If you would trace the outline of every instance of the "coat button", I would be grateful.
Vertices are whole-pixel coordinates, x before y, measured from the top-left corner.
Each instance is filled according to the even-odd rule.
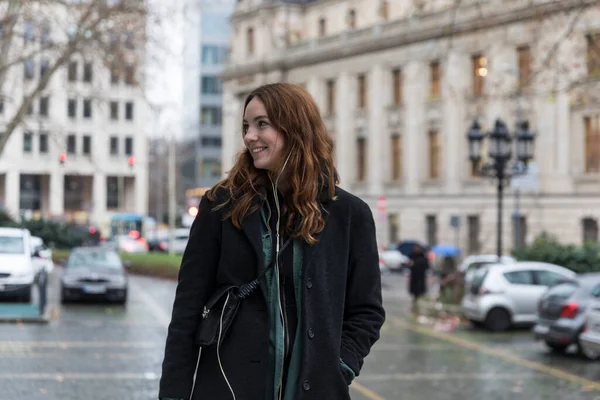
[[[309,338],[312,339],[313,339],[315,335],[312,329],[313,328],[309,328],[307,333]]]
[[[310,385],[308,380],[305,380],[302,385],[303,390],[305,391],[309,391],[310,389]]]
[[[308,289],[312,288],[313,284],[311,278],[307,278],[306,285],[306,286]]]

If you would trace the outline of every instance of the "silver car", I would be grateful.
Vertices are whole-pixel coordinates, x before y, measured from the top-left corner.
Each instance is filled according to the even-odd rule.
[[[600,293],[600,274],[596,273],[578,275],[574,281],[566,282],[553,286],[541,297],[538,307],[538,320],[533,329],[534,337],[538,340],[542,340],[552,349],[559,352],[564,352],[572,345],[576,345],[580,354],[587,358],[592,359],[598,358],[598,353],[587,350],[581,346],[580,336],[583,330],[588,310],[594,299],[594,294]]]
[[[514,324],[534,324],[537,319],[537,307],[539,299],[548,288],[562,281],[574,279],[576,275],[573,271],[556,265],[540,262],[518,262],[510,265],[494,264],[482,267],[476,271],[462,301],[462,311],[466,318],[476,325],[482,325],[493,331],[501,331],[506,330]]]

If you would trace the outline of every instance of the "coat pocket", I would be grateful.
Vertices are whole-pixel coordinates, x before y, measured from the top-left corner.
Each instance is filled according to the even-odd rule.
[[[348,386],[350,385],[356,376],[355,372],[340,358],[340,368],[343,376]]]

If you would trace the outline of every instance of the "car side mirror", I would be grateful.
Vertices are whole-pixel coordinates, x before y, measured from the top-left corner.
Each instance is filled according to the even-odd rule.
[[[39,250],[34,250],[32,253],[32,257],[42,258],[41,257]]]

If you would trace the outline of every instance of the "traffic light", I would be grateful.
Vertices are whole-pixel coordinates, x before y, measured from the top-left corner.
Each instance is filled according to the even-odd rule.
[[[61,154],[60,152],[59,158],[60,164],[63,165],[67,158],[67,157],[66,153],[62,152]]]
[[[188,208],[188,214],[193,217],[196,217],[198,213],[198,207],[196,206],[192,206]]]
[[[135,157],[132,155],[131,154],[128,158],[128,163],[130,167],[133,167],[135,163]]]

